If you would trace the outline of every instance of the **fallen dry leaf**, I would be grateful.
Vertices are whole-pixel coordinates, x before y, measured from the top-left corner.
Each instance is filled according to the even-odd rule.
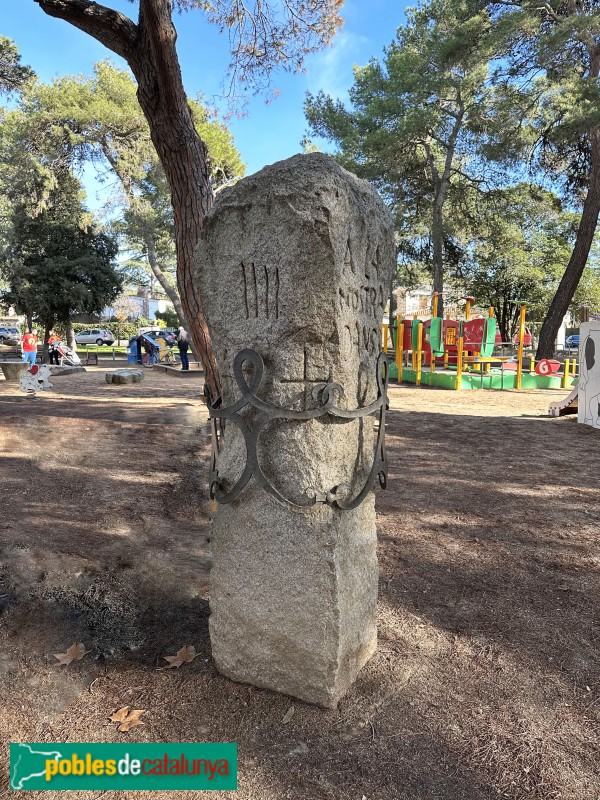
[[[288,710],[282,720],[282,724],[287,724],[291,720],[293,716],[295,711],[295,707],[292,705]]]
[[[85,645],[82,643],[75,643],[69,647],[65,653],[54,654],[54,657],[59,660],[59,665],[67,665],[74,661],[80,660],[90,651],[85,649]]]
[[[117,711],[111,716],[109,717],[110,721],[115,722],[119,722],[119,723],[123,722],[126,718],[128,714],[129,710],[129,706],[125,706]]]
[[[145,724],[140,720],[140,716],[146,711],[142,710],[132,710],[122,722],[118,729],[119,732],[128,732],[132,727]]]
[[[162,657],[169,662],[169,667],[164,668],[166,669],[179,667],[184,663],[192,662],[200,654],[197,654],[194,647],[190,645],[186,645],[179,650],[175,656],[167,656]]]

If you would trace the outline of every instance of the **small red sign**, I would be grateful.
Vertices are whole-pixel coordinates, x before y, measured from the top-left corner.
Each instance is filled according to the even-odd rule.
[[[550,375],[557,372],[561,365],[559,361],[550,359],[542,359],[536,364],[535,371],[536,374],[541,376]]]

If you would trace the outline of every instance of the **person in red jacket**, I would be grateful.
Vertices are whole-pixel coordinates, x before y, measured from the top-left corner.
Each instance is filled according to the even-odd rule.
[[[22,347],[22,357],[24,362],[29,362],[31,366],[35,365],[37,356],[37,352],[38,338],[35,331],[30,330],[23,336],[21,345]]]

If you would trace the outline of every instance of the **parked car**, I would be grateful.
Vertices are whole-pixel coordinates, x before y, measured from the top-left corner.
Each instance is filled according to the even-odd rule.
[[[20,337],[18,331],[19,329],[0,326],[0,344],[10,345],[12,346],[18,344]]]
[[[75,340],[77,344],[94,344],[111,346],[114,342],[114,336],[110,331],[101,329],[87,329],[80,332],[75,335]]]
[[[172,329],[166,328],[160,329],[156,329],[148,330],[144,330],[143,333],[149,336],[154,339],[158,337],[164,338],[168,346],[174,346],[176,343],[176,339],[177,333]]]
[[[579,347],[579,335],[571,335],[567,337],[565,341],[565,347],[574,349]]]

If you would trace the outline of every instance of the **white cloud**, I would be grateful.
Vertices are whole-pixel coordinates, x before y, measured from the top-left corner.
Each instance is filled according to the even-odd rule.
[[[342,30],[336,36],[332,45],[325,50],[311,57],[307,64],[306,86],[307,90],[314,94],[321,90],[336,99],[347,101],[349,88],[353,85],[353,74],[352,69],[355,63],[362,63],[361,58],[366,62],[369,58],[364,56],[365,47],[370,41],[366,36]]]

